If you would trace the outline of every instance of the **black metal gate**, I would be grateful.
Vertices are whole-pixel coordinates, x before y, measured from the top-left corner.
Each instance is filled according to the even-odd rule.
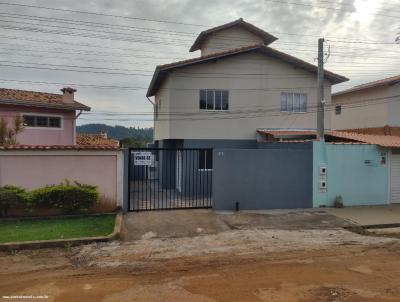
[[[129,170],[128,175],[129,211],[138,211],[180,209],[207,208],[212,207],[212,149],[179,149],[157,148],[129,148]]]

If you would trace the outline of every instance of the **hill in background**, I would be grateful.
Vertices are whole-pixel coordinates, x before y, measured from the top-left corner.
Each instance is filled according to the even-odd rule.
[[[148,142],[152,142],[153,138],[153,128],[139,128],[119,126],[120,125],[112,126],[104,124],[87,124],[81,125],[76,127],[77,133],[98,134],[102,131],[104,131],[107,133],[108,137],[113,138],[119,140],[127,139],[131,139],[148,143]]]

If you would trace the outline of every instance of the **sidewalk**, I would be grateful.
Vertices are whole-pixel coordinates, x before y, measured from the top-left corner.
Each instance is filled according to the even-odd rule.
[[[334,215],[340,218],[345,219],[352,222],[362,226],[375,225],[396,224],[400,224],[400,204],[387,204],[389,205],[371,206],[359,206],[355,207],[335,208],[327,208],[325,209],[327,213]]]

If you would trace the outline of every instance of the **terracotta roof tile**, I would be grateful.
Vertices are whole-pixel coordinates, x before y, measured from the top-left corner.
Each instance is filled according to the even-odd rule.
[[[90,107],[84,105],[76,101],[73,103],[69,104],[62,101],[62,94],[57,94],[31,91],[23,90],[12,89],[0,88],[0,104],[32,106],[50,108],[66,109],[77,110],[82,110],[89,111]]]
[[[86,146],[80,145],[1,145],[0,147],[0,151],[5,150],[3,151],[12,150],[118,150],[121,148],[113,146],[91,145]]]
[[[325,136],[337,138],[347,140],[343,142],[333,142],[336,143],[350,143],[347,141],[354,141],[360,143],[378,145],[382,147],[386,147],[395,148],[400,147],[400,136],[382,135],[378,135],[362,134],[353,132],[337,131],[325,131]],[[275,136],[292,136],[317,135],[315,130],[300,131],[294,130],[267,130],[257,130],[258,133],[267,134]]]
[[[400,137],[396,136],[382,135],[378,135],[362,134],[351,132],[332,131],[326,134],[334,137],[346,139],[362,142],[365,143],[378,145],[384,147],[400,147]]]
[[[387,126],[379,127],[359,128],[341,130],[338,131],[345,132],[352,132],[362,134],[381,135],[383,135],[400,136],[400,127],[385,125]]]
[[[77,134],[76,141],[77,145],[84,146],[94,146],[98,145],[103,146],[108,146],[119,147],[119,141],[114,139],[106,138],[105,138],[103,134]]]
[[[316,135],[316,131],[314,130],[271,130],[265,129],[267,130],[257,130],[258,133],[267,134],[275,136],[292,136],[300,135],[298,136],[312,135]]]

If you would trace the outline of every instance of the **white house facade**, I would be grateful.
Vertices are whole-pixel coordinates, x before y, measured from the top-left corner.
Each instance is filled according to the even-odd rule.
[[[396,76],[360,85],[338,92],[333,95],[333,105],[335,110],[331,110],[332,128],[340,130],[345,129],[370,128],[374,128],[387,126],[392,127],[400,127],[400,76]]]
[[[202,147],[206,148],[223,147],[247,148],[256,146],[256,129],[316,129],[317,83],[317,67],[294,57],[267,46],[278,38],[240,19],[231,23],[214,28],[201,33],[190,50],[201,50],[201,57],[159,66],[156,69],[147,93],[147,97],[154,97],[155,109],[155,122],[154,141],[160,147]],[[331,102],[331,85],[347,81],[345,77],[325,71],[325,100],[328,106]],[[325,128],[331,129],[331,117],[328,113],[325,117]]]

